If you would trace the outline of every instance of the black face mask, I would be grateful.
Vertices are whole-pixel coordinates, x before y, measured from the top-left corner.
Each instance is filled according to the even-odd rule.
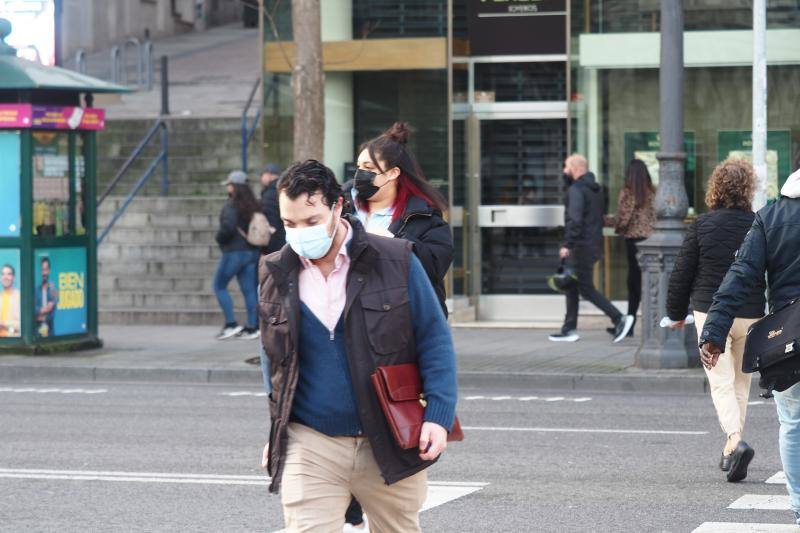
[[[359,199],[366,201],[377,193],[381,188],[374,185],[373,180],[379,175],[374,172],[362,169],[357,169],[354,176],[354,187],[358,194]]]

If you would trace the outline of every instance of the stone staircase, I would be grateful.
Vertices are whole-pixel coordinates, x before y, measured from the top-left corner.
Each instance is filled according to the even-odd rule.
[[[221,325],[223,318],[212,289],[212,280],[220,253],[214,238],[221,208],[225,200],[225,190],[220,184],[230,170],[239,168],[241,144],[238,119],[209,119],[177,118],[169,121],[169,197],[160,197],[160,169],[152,176],[140,195],[133,201],[98,249],[100,324],[150,324]],[[151,125],[151,120],[107,121],[107,129],[98,136],[98,192],[102,191]],[[144,155],[101,206],[98,215],[98,228],[102,230],[135,182],[161,147],[155,137]],[[236,282],[231,282],[230,289],[238,319],[244,323],[244,303]],[[252,170],[263,164],[253,144],[248,158]]]

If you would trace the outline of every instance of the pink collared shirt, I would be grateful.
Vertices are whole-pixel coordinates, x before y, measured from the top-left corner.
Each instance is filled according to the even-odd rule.
[[[300,257],[303,268],[299,274],[299,293],[300,299],[312,312],[329,331],[332,335],[344,310],[346,299],[346,285],[350,262],[347,251],[347,247],[352,238],[353,231],[347,220],[341,220],[347,228],[347,234],[339,249],[335,258],[333,270],[326,279],[319,268],[306,258]]]

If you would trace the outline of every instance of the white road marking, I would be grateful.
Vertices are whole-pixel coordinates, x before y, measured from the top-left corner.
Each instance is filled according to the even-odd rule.
[[[791,510],[789,495],[774,495],[746,494],[738,499],[728,506],[729,509],[766,510]]]
[[[760,401],[752,401],[748,402],[749,407],[750,406],[761,405],[772,404],[772,402]]]
[[[0,392],[23,393],[49,393],[72,394],[100,394],[108,392],[107,389],[79,389],[43,388],[40,389],[36,388],[22,388],[0,387]]]
[[[775,474],[766,480],[765,483],[770,484],[775,484],[786,485],[786,479],[784,471],[780,471]]]
[[[59,470],[37,469],[12,469],[0,468],[0,478],[33,479],[68,480],[79,481],[119,481],[153,483],[178,483],[201,484],[234,485],[268,485],[270,480],[268,476],[235,475],[195,474],[109,471]]]
[[[591,401],[592,397],[567,398],[562,396],[550,397],[528,396],[517,397],[505,395],[497,396],[471,395],[473,396],[464,396],[463,399],[468,401],[477,400],[508,401],[530,401],[539,400],[547,402],[568,401],[579,403],[584,402]]]
[[[797,533],[798,529],[797,525],[783,524],[751,523],[705,522],[691,533],[780,533],[787,532]]]
[[[231,392],[219,393],[222,395],[232,397],[248,396],[255,397],[266,397],[268,393],[263,392],[239,391]]]
[[[659,430],[638,430],[579,428],[556,428],[534,427],[491,427],[469,426],[463,426],[461,429],[471,431],[489,431],[528,432],[567,433],[594,433],[617,434],[643,434],[666,435],[707,435],[708,431],[681,431]]]
[[[476,492],[481,490],[486,487],[489,483],[457,482],[441,482],[429,481],[427,497],[420,511],[423,512]],[[286,533],[288,530],[282,529],[271,533]]]

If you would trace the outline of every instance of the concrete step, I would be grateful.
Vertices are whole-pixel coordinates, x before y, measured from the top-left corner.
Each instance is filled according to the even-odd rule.
[[[207,131],[239,131],[240,127],[240,119],[223,117],[215,118],[205,118],[173,116],[175,117],[166,117],[163,119],[171,132],[188,133]],[[138,131],[146,132],[154,121],[149,119],[110,119],[106,121],[106,127],[105,132],[112,134],[116,134],[121,132]]]
[[[170,153],[168,159],[168,166],[170,173],[185,174],[201,171],[218,171],[223,170],[228,171],[240,168],[241,164],[241,154],[234,150],[223,156],[213,156],[202,153],[202,148],[198,146],[198,154],[192,155],[180,156]],[[109,174],[113,176],[123,165],[127,160],[127,156],[123,156],[98,159],[97,175]],[[152,161],[152,157],[142,157],[135,161],[128,172],[140,175],[148,168]]]
[[[183,197],[177,196],[155,197],[143,199],[136,199],[126,208],[126,214],[132,213],[157,215],[162,214],[199,214],[214,213],[218,215],[227,199],[222,193],[212,197]],[[107,214],[114,212],[124,203],[125,198],[118,196],[108,196],[100,206],[100,213]]]
[[[98,261],[138,260],[174,260],[179,259],[187,261],[192,260],[211,260],[219,258],[221,254],[217,244],[173,245],[150,245],[116,244],[103,243],[98,250]]]
[[[214,238],[217,230],[196,230],[136,228],[124,228],[114,227],[103,243],[114,244],[157,244],[161,245],[184,244],[204,244],[215,243]]]
[[[191,184],[213,184],[219,187],[221,182],[226,179],[229,172],[238,168],[238,164],[236,167],[197,171],[179,171],[172,169],[168,169],[168,179],[170,186],[178,183]],[[112,192],[116,195],[127,195],[131,190],[133,185],[144,172],[144,168],[139,171],[130,170],[123,177],[121,181]],[[116,170],[107,172],[98,174],[98,191],[102,193],[116,174]],[[161,169],[157,168],[147,184],[160,187]],[[251,176],[250,185],[256,185],[255,176]]]
[[[132,308],[122,309],[104,309],[101,304],[99,311],[99,323],[106,325],[217,325],[221,327],[225,321],[221,310],[201,310],[167,309],[152,310]],[[240,324],[246,324],[246,311],[242,309],[235,309],[237,319]],[[231,342],[236,342],[235,338]]]
[[[118,291],[163,292],[212,292],[213,276],[175,276],[169,277],[151,276],[138,274],[132,275],[114,275],[105,273],[98,278],[98,287],[101,292]]]
[[[212,143],[189,142],[184,139],[169,139],[168,149],[170,156],[202,156],[217,157],[228,156],[235,153],[241,156],[241,138],[225,137],[218,139]],[[137,147],[141,137],[129,141],[104,139],[102,147],[105,151],[97,154],[100,158],[105,159],[113,157],[127,158]],[[158,154],[161,149],[160,142],[151,142],[141,152],[142,156],[148,156],[152,157]],[[248,155],[255,151],[255,141],[251,141],[248,151]]]
[[[99,300],[101,308],[106,309],[129,308],[138,308],[148,310],[171,309],[194,310],[220,310],[216,296],[211,291],[205,292],[144,292],[137,290],[130,291],[114,290],[111,291],[100,291]],[[234,303],[234,307],[244,308],[244,298],[234,280],[229,287],[229,292]],[[150,289],[142,287],[146,290]]]
[[[203,276],[210,280],[213,276],[218,264],[218,260],[166,260],[160,259],[149,261],[133,261],[99,260],[98,269],[100,277],[112,277],[136,275],[143,275],[156,277],[191,276],[189,277]]]
[[[126,211],[116,223],[112,231],[121,228],[141,228],[145,227],[154,228],[206,229],[217,228],[219,219],[219,213],[178,214],[170,213],[161,213],[155,214],[128,212]],[[98,228],[104,228],[110,221],[113,213],[109,212],[98,214]]]

